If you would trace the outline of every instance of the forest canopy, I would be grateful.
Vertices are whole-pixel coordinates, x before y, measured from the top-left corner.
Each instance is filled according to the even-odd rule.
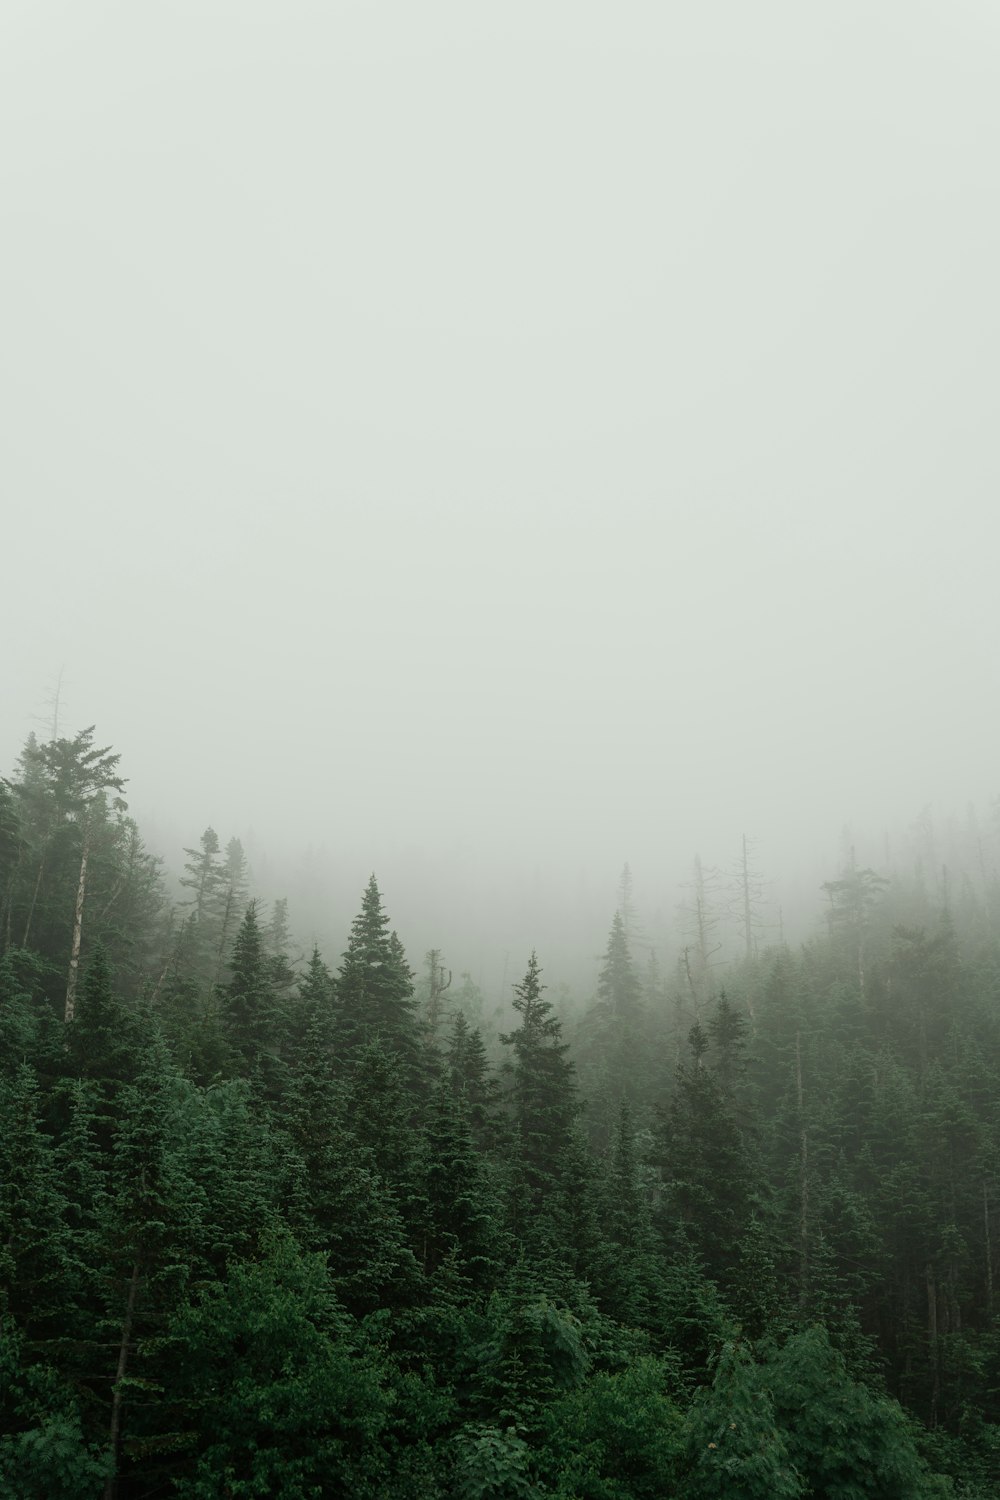
[[[575,1500],[831,1497],[842,1500],[994,1495],[1000,1482],[1000,1344],[994,1319],[1000,1175],[1000,876],[994,867],[864,869],[849,860],[824,883],[825,916],[814,937],[796,949],[759,924],[745,839],[735,949],[717,957],[711,879],[697,867],[687,943],[676,956],[651,953],[628,872],[602,934],[592,993],[571,1000],[546,974],[544,953],[524,953],[495,1026],[479,985],[438,949],[407,956],[373,874],[338,952],[302,951],[287,900],[259,895],[241,840],[206,828],[166,868],[130,816],[119,755],[89,728],[41,743],[32,735],[0,788],[0,1498],[160,1497],[558,1497]]]

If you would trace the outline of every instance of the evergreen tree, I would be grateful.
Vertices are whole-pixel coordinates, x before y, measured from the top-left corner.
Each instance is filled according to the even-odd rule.
[[[464,1095],[455,1096],[446,1079],[436,1088],[424,1137],[424,1163],[428,1226],[424,1263],[425,1273],[433,1276],[450,1257],[460,1274],[476,1287],[489,1286],[496,1269],[500,1238],[491,1184],[474,1145],[468,1102]]]
[[[42,1124],[43,1098],[35,1071],[24,1062],[9,1079],[0,1080],[0,1313],[12,1314],[22,1334],[36,1340],[52,1339],[58,1329],[70,1285],[70,1247],[66,1221],[66,1201],[62,1193],[53,1143]]]
[[[226,898],[226,873],[222,864],[218,833],[209,825],[200,837],[198,848],[185,847],[186,861],[180,883],[190,894],[182,900],[181,907],[188,914],[187,941],[184,947],[186,976],[205,986],[217,981],[220,970],[221,915]]]
[[[0,954],[11,948],[14,939],[12,932],[15,885],[21,861],[28,850],[28,845],[22,831],[16,794],[10,782],[4,778],[0,778]]]
[[[337,1022],[335,1007],[335,982],[318,949],[314,947],[305,971],[299,980],[297,994],[289,1004],[289,1062],[293,1078],[306,1070],[321,1066],[326,1074],[332,1067],[335,1054]]]
[[[272,963],[272,983],[278,995],[285,996],[295,982],[295,971],[290,960],[291,932],[288,915],[288,898],[279,898],[274,901],[267,929],[266,944]]]
[[[246,858],[240,839],[233,837],[226,845],[224,862],[220,868],[205,865],[204,857],[207,853],[203,846],[203,860],[196,863],[196,869],[192,871],[192,878],[198,878],[199,887],[194,900],[201,898],[202,912],[198,920],[212,919],[217,932],[211,936],[216,945],[215,952],[214,982],[219,984],[234,939],[247,907],[249,888],[249,872]],[[206,883],[210,884],[205,901],[206,893],[199,888]],[[214,831],[208,830],[203,838],[207,838]]]
[[[674,1095],[666,1112],[661,1113],[660,1148],[665,1195],[660,1214],[669,1243],[679,1224],[710,1275],[725,1286],[738,1261],[738,1246],[749,1218],[753,1188],[752,1166],[740,1125],[715,1073],[708,1065],[709,1037],[700,1025],[694,1026],[689,1037],[691,1061],[679,1069]]]
[[[520,1026],[500,1039],[511,1051],[511,1105],[518,1159],[530,1200],[536,1209],[542,1206],[548,1192],[560,1183],[562,1159],[566,1153],[578,1107],[572,1062],[567,1058],[568,1044],[562,1041],[562,1026],[549,1001],[544,999],[537,956],[532,952],[524,979],[514,987],[513,1006],[521,1018]]]
[[[383,909],[380,892],[373,874],[364,893],[361,910],[352,925],[347,949],[344,953],[337,984],[339,1049],[344,1056],[350,1057],[376,1037],[411,1064],[417,1063],[418,1039],[412,977],[397,936],[389,931],[389,920]]]
[[[602,1150],[611,1139],[620,1099],[624,1097],[634,1104],[648,1101],[650,1075],[647,1019],[642,999],[642,985],[634,969],[623,914],[615,912],[597,987],[597,1001],[581,1023],[577,1046],[583,1078],[591,1096],[595,1146]]]
[[[219,992],[222,1022],[234,1052],[252,1072],[261,1071],[274,1086],[280,1064],[281,1020],[272,985],[273,968],[265,947],[257,919],[255,902],[250,902],[237,933],[231,964],[231,979]]]
[[[805,1500],[809,1493],[792,1462],[785,1436],[779,1427],[770,1395],[745,1345],[729,1341],[722,1350],[711,1389],[699,1393],[688,1417],[687,1447],[689,1470],[682,1492],[686,1500],[801,1500]]]
[[[171,1396],[187,1457],[175,1493],[193,1500],[209,1495],[239,1494],[247,1500],[307,1500],[324,1493],[375,1497],[382,1492],[387,1469],[383,1446],[390,1403],[381,1389],[377,1365],[367,1359],[350,1322],[332,1294],[321,1255],[303,1255],[287,1235],[272,1235],[260,1261],[233,1263],[224,1284],[212,1284],[176,1314],[171,1327]]]
[[[446,1073],[453,1093],[464,1098],[474,1139],[480,1150],[490,1150],[497,1142],[499,1125],[500,1091],[498,1081],[492,1076],[480,1030],[470,1026],[464,1011],[458,1010],[453,1017],[446,1049]]]
[[[662,1270],[652,1223],[648,1191],[642,1177],[632,1112],[627,1100],[622,1099],[606,1171],[602,1220],[609,1250],[603,1305],[617,1322],[649,1328],[658,1325],[657,1309]]]
[[[920,1500],[947,1493],[918,1454],[912,1427],[897,1404],[851,1380],[841,1356],[832,1348],[825,1329],[815,1324],[789,1339],[768,1361],[765,1379],[792,1465],[804,1482],[803,1494],[821,1496],[828,1500]]]
[[[123,1085],[134,1082],[142,1068],[151,1037],[151,1024],[148,1016],[125,1005],[118,995],[105,950],[98,944],[91,957],[86,972],[80,1002],[67,1030],[66,1047],[73,1072],[76,1076],[93,1080],[99,1085],[104,1102],[103,1111],[113,1115],[116,1101]]]

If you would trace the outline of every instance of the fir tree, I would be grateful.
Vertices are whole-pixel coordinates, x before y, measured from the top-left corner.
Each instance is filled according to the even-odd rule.
[[[348,946],[344,954],[337,982],[338,1043],[341,1054],[350,1057],[376,1037],[412,1064],[417,1060],[418,1040],[412,978],[398,938],[389,932],[389,920],[383,909],[380,892],[373,874],[364,893],[361,910],[352,925]]]
[[[513,1007],[521,1017],[520,1027],[500,1038],[511,1050],[511,1106],[517,1141],[518,1159],[529,1194],[536,1208],[541,1206],[548,1190],[558,1184],[561,1174],[561,1160],[568,1146],[573,1123],[578,1111],[573,1065],[568,1058],[568,1044],[562,1041],[562,1026],[549,1001],[544,999],[537,956],[532,952],[524,979],[514,987]]]
[[[222,1021],[235,1053],[253,1071],[263,1070],[274,1085],[280,1064],[281,1024],[272,983],[272,966],[265,949],[256,914],[256,902],[250,902],[237,934],[231,964],[231,980],[219,991]]]

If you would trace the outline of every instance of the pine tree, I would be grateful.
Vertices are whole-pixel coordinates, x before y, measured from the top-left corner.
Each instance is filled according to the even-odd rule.
[[[519,1028],[501,1037],[503,1044],[511,1048],[511,1104],[518,1158],[530,1198],[536,1208],[541,1206],[548,1190],[559,1183],[561,1172],[560,1159],[568,1148],[573,1123],[578,1111],[573,1064],[567,1059],[568,1045],[562,1041],[562,1026],[549,1001],[544,999],[537,956],[532,952],[524,979],[514,987],[513,1006],[522,1019]]]
[[[667,1111],[660,1114],[661,1167],[666,1192],[660,1214],[669,1239],[677,1219],[710,1275],[725,1285],[737,1262],[739,1243],[749,1217],[753,1186],[752,1163],[732,1103],[707,1060],[711,1041],[703,1028],[696,1024],[689,1036],[691,1061],[679,1069],[673,1097]]]
[[[682,1492],[687,1500],[806,1500],[809,1493],[793,1464],[784,1434],[779,1427],[767,1388],[745,1345],[734,1340],[723,1347],[710,1390],[700,1392],[688,1416],[688,1450],[689,1472]]]
[[[23,889],[24,928],[20,940],[22,947],[32,943],[53,959],[68,960],[63,1008],[66,1021],[73,1019],[83,931],[83,923],[92,856],[113,850],[126,804],[121,795],[126,781],[117,773],[121,757],[106,747],[93,746],[94,726],[80,731],[71,739],[57,737],[41,747],[31,735],[21,758],[21,778],[13,784],[20,806],[22,825],[32,845],[31,861],[33,877]]]
[[[210,825],[201,835],[198,848],[185,847],[183,852],[188,856],[180,882],[181,886],[190,893],[180,904],[189,916],[187,941],[184,948],[185,974],[197,983],[207,986],[216,981],[220,971],[220,948],[221,910],[226,894],[226,875],[221,860],[219,836]]]
[[[337,1020],[335,1006],[335,980],[315,946],[304,973],[299,980],[297,992],[288,1007],[289,1026],[288,1031],[289,1064],[293,1078],[305,1072],[321,1067],[326,1075],[332,1069],[336,1046]]]
[[[495,1272],[500,1240],[492,1189],[474,1144],[467,1096],[454,1094],[447,1079],[442,1081],[435,1091],[424,1135],[425,1190],[428,1212],[428,1232],[425,1243],[425,1272],[432,1277],[449,1257],[458,1265],[459,1273],[473,1285],[481,1288],[490,1284]]]
[[[582,1074],[591,1097],[594,1145],[599,1149],[605,1148],[610,1140],[621,1097],[633,1103],[647,1102],[650,1078],[648,1034],[640,980],[634,970],[625,924],[620,912],[614,916],[598,981],[596,1002],[581,1024],[576,1047]]]
[[[250,883],[246,857],[240,840],[234,837],[227,843],[224,862],[219,870],[203,865],[196,871],[199,882],[210,882],[207,906],[202,891],[202,907],[206,918],[209,914],[218,932],[211,937],[215,944],[214,983],[220,982],[237,930],[246,910]],[[208,829],[204,838],[213,831]]]
[[[272,965],[265,949],[256,914],[256,902],[250,902],[237,933],[231,964],[231,979],[219,992],[222,1022],[235,1054],[251,1072],[262,1071],[274,1086],[280,1066],[281,1023],[272,983]]]
[[[914,1430],[895,1401],[874,1394],[849,1378],[843,1358],[832,1348],[825,1328],[815,1324],[790,1338],[770,1359],[765,1373],[776,1420],[781,1428],[792,1465],[803,1478],[806,1495],[820,1495],[829,1500],[919,1500],[943,1493],[916,1450]]]
[[[291,931],[289,922],[287,897],[274,900],[266,935],[266,945],[272,962],[272,983],[278,995],[285,996],[295,981],[295,971],[289,956],[291,947]]]
[[[190,1500],[210,1495],[239,1494],[246,1500],[308,1500],[323,1493],[373,1497],[386,1492],[384,1450],[389,1410],[388,1396],[381,1390],[378,1367],[366,1359],[350,1321],[332,1293],[322,1256],[302,1254],[288,1234],[272,1233],[259,1260],[233,1263],[224,1284],[212,1284],[175,1315],[170,1332],[173,1368],[168,1373],[169,1395],[183,1439],[181,1448],[189,1454],[174,1491]]]
[[[389,932],[389,920],[383,909],[380,892],[373,874],[364,893],[361,911],[353,922],[347,949],[344,953],[337,984],[339,1046],[342,1056],[352,1057],[369,1042],[379,1036],[387,1047],[415,1066],[418,1050],[418,1038],[412,978],[398,938]]]
[[[135,1081],[144,1064],[151,1037],[151,1022],[148,1015],[126,1006],[119,997],[104,947],[97,944],[88,963],[79,1004],[68,1028],[66,1046],[74,1075],[98,1082],[104,1101],[104,1112],[114,1114],[115,1102],[123,1086]]]
[[[497,1081],[492,1075],[479,1028],[471,1027],[464,1012],[460,1010],[453,1016],[445,1056],[447,1074],[453,1094],[465,1098],[472,1134],[480,1150],[489,1150],[497,1143],[500,1090]]]
[[[602,1221],[610,1253],[605,1273],[603,1306],[616,1321],[635,1326],[651,1327],[657,1323],[658,1292],[662,1279],[662,1269],[652,1222],[648,1192],[642,1179],[636,1133],[628,1100],[622,1099],[604,1182]]]
[[[16,794],[10,782],[4,778],[0,778],[0,955],[11,948],[13,940],[12,928],[15,884],[22,859],[27,852],[28,846],[22,830]]]
[[[12,1313],[22,1332],[37,1340],[54,1337],[64,1313],[70,1284],[70,1249],[66,1220],[66,1200],[62,1194],[53,1142],[42,1126],[43,1099],[36,1074],[28,1064],[21,1064],[10,1079],[0,1080],[0,1313]]]

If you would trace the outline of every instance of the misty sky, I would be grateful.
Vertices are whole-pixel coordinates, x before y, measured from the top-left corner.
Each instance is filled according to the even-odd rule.
[[[90,724],[122,754],[134,812],[168,854],[212,824],[279,862],[319,848],[355,891],[376,868],[395,912],[516,886],[529,928],[532,882],[588,888],[609,919],[624,859],[650,907],[671,911],[693,853],[727,864],[746,830],[774,876],[836,855],[842,825],[872,833],[997,793],[1000,266],[1000,12],[994,0],[888,3],[347,3],[7,1],[0,9],[2,527],[0,770],[7,772],[63,670],[62,732]]]

